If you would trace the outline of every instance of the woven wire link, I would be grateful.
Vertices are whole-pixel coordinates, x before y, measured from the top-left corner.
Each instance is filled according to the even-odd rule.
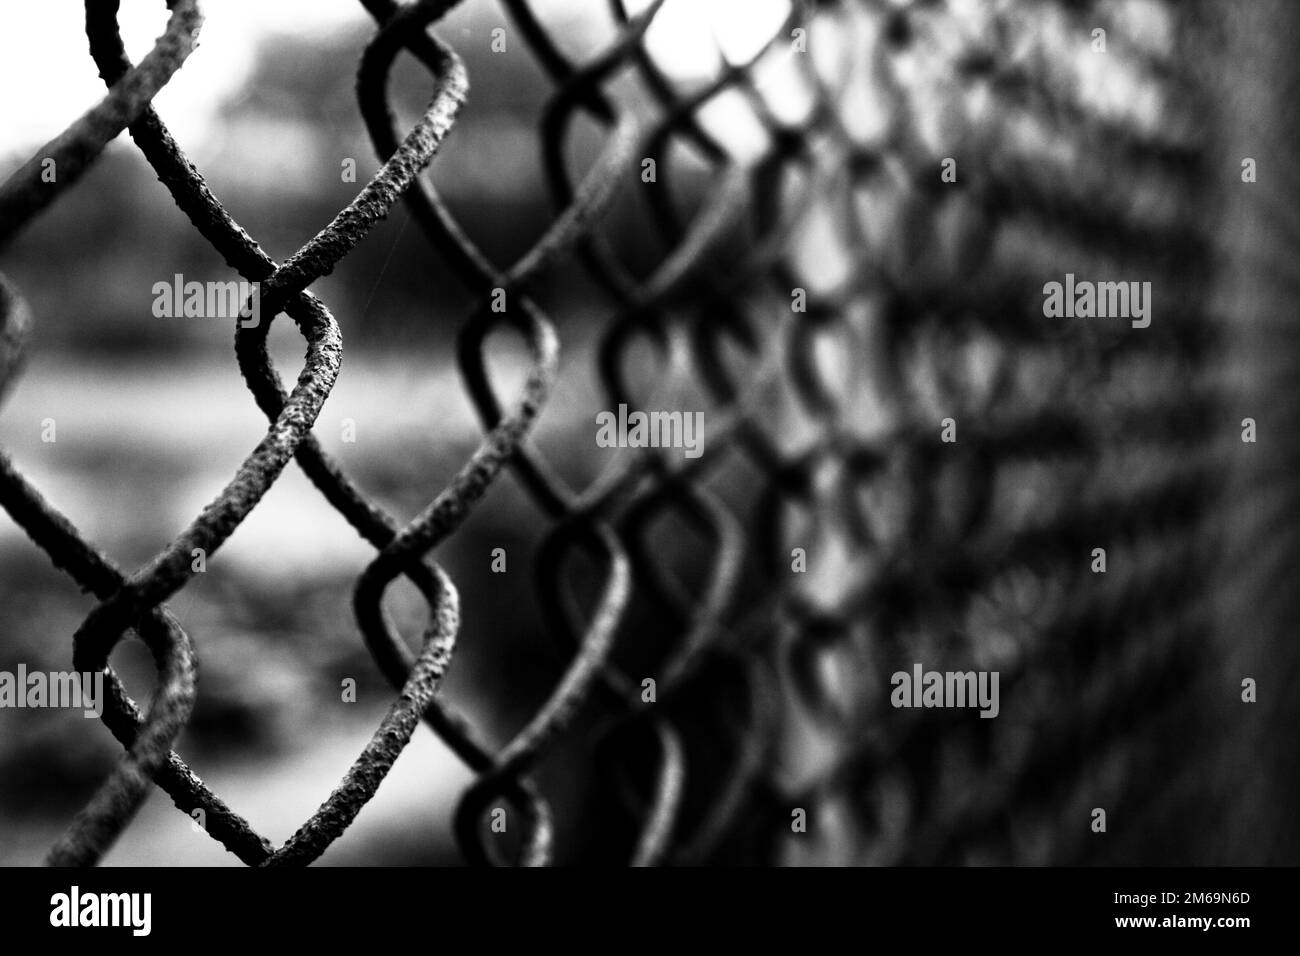
[[[149,104],[187,57],[202,23],[195,0],[171,0],[167,33],[138,65],[125,57],[113,2],[87,2],[86,35],[109,94],[0,187],[0,245],[10,239],[124,128],[194,227],[242,278],[260,282],[263,316],[289,315],[306,341],[306,363],[289,389],[270,364],[266,322],[236,331],[237,363],[269,429],[221,493],[167,548],[131,574],[117,568],[1,456],[0,502],[52,562],[100,601],[72,637],[77,670],[107,670],[111,699],[103,718],[127,753],[50,853],[51,864],[96,863],[156,784],[187,814],[203,810],[208,834],[248,865],[309,864],[348,828],[423,720],[476,775],[454,814],[458,841],[469,862],[544,864],[555,858],[553,809],[533,773],[566,734],[588,737],[632,828],[628,859],[638,864],[767,859],[870,862],[1035,861],[1088,858],[1087,828],[1062,824],[1122,797],[1134,820],[1171,786],[1156,767],[1180,701],[1202,686],[1214,658],[1207,593],[1195,573],[1212,542],[1211,505],[1223,464],[1202,432],[1184,426],[1222,401],[1205,372],[1216,354],[1205,216],[1189,200],[1207,185],[1206,84],[1181,64],[1201,40],[1172,2],[962,3],[859,0],[797,4],[761,52],[687,91],[661,68],[644,42],[664,0],[636,14],[610,0],[617,38],[577,59],[565,53],[529,0],[504,0],[515,29],[555,88],[539,122],[552,225],[515,264],[497,265],[476,247],[423,172],[454,125],[470,81],[456,52],[431,30],[456,0],[361,0],[377,27],[358,68],[358,102],[382,169],[320,233],[279,264],[230,216]],[[191,580],[190,550],[218,551],[292,460],[376,552],[353,593],[358,630],[397,697],[341,783],[283,847],[274,847],[194,775],[173,747],[193,707],[196,648],[166,604]],[[311,430],[338,374],[342,343],[332,312],[310,291],[400,200],[478,304],[459,324],[458,366],[484,430],[481,445],[421,512],[406,522],[382,510],[322,449]],[[438,690],[459,633],[460,596],[433,556],[509,469],[548,530],[533,564],[547,628],[569,656],[551,695],[505,746],[496,746]],[[553,321],[531,296],[538,281],[562,259],[578,260],[604,297],[596,371],[607,408],[705,407],[709,441],[701,458],[622,451],[588,488],[572,489],[530,436],[557,379],[560,342]],[[1159,288],[1163,321],[1130,336],[1043,320],[1041,282],[1064,273],[1138,273]],[[889,708],[887,675],[912,663],[999,670],[1006,704],[996,722]],[[667,252],[648,275],[633,274],[604,226],[614,200],[630,192],[648,204],[648,220]],[[660,609],[669,650],[650,675],[624,669],[617,645],[637,599]],[[108,666],[109,653],[130,632],[153,650],[161,684],[143,712]],[[427,68],[433,93],[421,121],[403,135],[389,99],[390,71],[404,52]],[[1117,101],[1062,50],[1101,27],[1135,94]],[[743,160],[700,119],[723,97],[738,97],[765,135],[761,153]],[[0,388],[11,387],[31,318],[17,289],[0,281]],[[382,611],[387,588],[402,577],[428,602],[428,625],[413,652]],[[517,395],[500,395],[488,366],[489,342],[503,332],[522,337],[531,359]],[[763,88],[765,62],[784,55],[805,100],[796,117],[778,110]],[[668,566],[652,530],[671,517],[698,538],[693,571]],[[483,826],[491,807],[517,812],[525,834],[508,860]],[[567,160],[578,120],[599,124],[603,145],[579,177]],[[571,599],[567,568],[580,556],[600,570],[593,608]],[[674,184],[683,146],[708,170],[704,198]],[[642,395],[628,373],[648,348],[657,358],[655,393]],[[1124,571],[1092,576],[1087,555],[1102,544]],[[40,182],[40,156],[59,161],[58,186]],[[831,56],[788,51],[795,30]],[[789,826],[795,809],[812,821],[802,843]],[[940,181],[944,157],[958,157],[957,183]],[[646,93],[634,102],[616,81],[631,75]],[[640,182],[641,160],[656,160],[658,183]],[[958,423],[957,444],[940,441],[942,419]],[[657,702],[642,702],[642,677],[657,679]],[[809,572],[791,571],[795,548],[805,549]]]

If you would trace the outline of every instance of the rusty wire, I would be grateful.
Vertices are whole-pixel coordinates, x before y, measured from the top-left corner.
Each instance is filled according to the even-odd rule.
[[[504,8],[556,90],[539,121],[553,224],[516,264],[499,267],[474,245],[423,173],[454,126],[470,80],[456,52],[430,30],[457,0],[361,0],[377,27],[357,71],[358,105],[382,167],[349,205],[297,252],[277,264],[227,212],[149,104],[192,49],[201,21],[195,0],[171,0],[167,33],[138,66],[127,61],[116,23],[118,2],[86,2],[86,32],[108,96],[0,187],[0,246],[76,179],[40,183],[40,158],[80,172],[123,127],[194,227],[241,277],[261,283],[264,316],[289,315],[306,341],[305,366],[287,390],[269,361],[268,321],[236,331],[237,363],[269,429],[221,493],[166,549],[130,575],[118,569],[0,456],[0,502],[52,562],[100,601],[72,636],[75,666],[108,672],[111,702],[103,718],[127,754],[49,855],[51,864],[93,864],[125,829],[153,783],[185,813],[203,809],[208,834],[248,865],[309,864],[340,836],[372,796],[422,719],[476,775],[454,814],[457,839],[468,862],[544,864],[555,858],[553,809],[532,774],[566,733],[591,734],[635,825],[629,860],[638,864],[780,857],[792,807],[817,817],[846,806],[853,825],[829,835],[851,859],[880,862],[946,861],[973,843],[1017,860],[1000,829],[1011,806],[1025,832],[1048,830],[1074,805],[1039,786],[1063,787],[1108,753],[1132,771],[1168,730],[1160,722],[1206,647],[1207,614],[1183,560],[1206,546],[1205,515],[1221,465],[1180,423],[1219,401],[1212,389],[1190,390],[1177,401],[1130,399],[1116,384],[1122,372],[1169,377],[1208,364],[1216,328],[1204,298],[1210,242],[1189,203],[1142,207],[1144,182],[1192,191],[1205,179],[1206,150],[1180,118],[1206,107],[1206,92],[1176,68],[1175,51],[1127,50],[1128,60],[1168,108],[1153,131],[1098,114],[1048,48],[1053,31],[1113,25],[1124,4],[997,5],[965,19],[943,3],[801,2],[754,60],[726,65],[712,82],[684,93],[653,59],[644,41],[663,0],[636,14],[609,0],[619,37],[577,62],[561,50],[529,0],[506,0]],[[397,699],[338,787],[282,848],[275,848],[198,779],[172,748],[193,707],[195,646],[165,604],[189,582],[191,548],[216,552],[292,460],[376,553],[353,592],[357,628]],[[339,324],[311,290],[400,200],[477,304],[459,326],[458,367],[484,430],[481,445],[420,513],[404,522],[382,511],[321,448],[311,429],[340,369]],[[432,556],[508,468],[520,479],[547,530],[535,564],[545,623],[569,659],[549,698],[509,742],[496,747],[438,691],[459,631],[459,592]],[[529,291],[549,267],[576,258],[606,297],[597,373],[608,406],[648,404],[626,379],[629,350],[648,342],[661,360],[663,401],[698,383],[709,400],[709,451],[696,461],[623,453],[586,489],[569,488],[530,436],[558,375],[559,336]],[[1051,259],[1138,265],[1160,281],[1171,321],[1119,342],[1046,327],[1030,294]],[[890,712],[878,668],[927,654],[940,661],[996,660],[1012,713],[982,736],[932,715]],[[816,20],[847,33],[854,66],[835,73],[796,57],[813,101],[800,120],[779,119],[754,79],[758,61]],[[601,221],[642,157],[656,159],[663,182],[645,193],[649,219],[668,252],[649,275],[636,276],[620,260]],[[658,672],[659,702],[648,707],[613,653],[636,591],[684,622]],[[702,108],[733,92],[752,108],[768,138],[761,157],[741,162],[700,123]],[[655,521],[672,514],[700,534],[708,571],[690,589],[660,562],[648,536]],[[143,715],[107,663],[113,647],[131,631],[152,649],[162,682]],[[835,284],[818,286],[799,255],[802,236],[828,206],[852,266]],[[401,136],[390,102],[390,71],[405,51],[429,70],[433,91],[420,123]],[[504,329],[522,335],[532,358],[520,393],[507,401],[492,385],[486,344]],[[0,392],[12,384],[30,317],[16,289],[0,280]],[[1103,593],[1081,559],[1095,541],[1162,545]],[[419,652],[412,652],[382,611],[386,589],[405,576],[429,607]],[[684,143],[702,155],[714,185],[689,221],[674,190],[672,148]],[[685,713],[725,685],[725,709],[712,720],[725,756],[693,763]],[[1027,147],[1017,126],[977,116],[972,89],[1076,151],[1069,161]],[[1100,478],[1156,443],[1175,444],[1184,460],[1112,491]],[[788,569],[793,546],[849,554],[827,595]],[[938,185],[939,153],[923,124],[936,99],[963,160],[959,188]],[[484,812],[504,801],[524,818],[517,859],[505,861],[484,836]],[[602,568],[598,605],[584,615],[566,594],[564,563],[581,552]],[[605,129],[604,147],[577,182],[565,156],[579,114]],[[782,739],[794,726],[833,744],[823,765],[791,771]],[[773,392],[801,407],[814,439],[793,450],[770,418]],[[866,73],[886,119],[863,134],[850,88],[856,69]],[[819,339],[855,357],[848,391],[814,357]],[[610,80],[630,72],[649,90],[650,115],[619,100]],[[743,467],[759,476],[748,499],[729,497],[713,479]],[[818,674],[826,654],[851,678],[848,691]],[[939,421],[949,414],[962,424],[957,446],[939,442]],[[1016,496],[1005,487],[1017,474],[1043,486]],[[863,425],[861,394],[875,400],[880,421]],[[1110,180],[1111,193],[1083,189],[1077,176]],[[807,291],[807,311],[789,308],[793,289]],[[488,306],[495,290],[509,297],[505,313]]]

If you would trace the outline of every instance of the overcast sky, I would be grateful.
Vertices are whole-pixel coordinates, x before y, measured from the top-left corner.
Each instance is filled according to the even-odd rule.
[[[0,14],[0,83],[10,94],[0,98],[0,153],[27,152],[51,138],[104,95],[104,88],[88,53],[83,0],[41,0],[37,2],[6,2]],[[290,30],[299,34],[331,30],[346,22],[364,22],[367,15],[356,0],[219,0],[202,5],[206,18],[198,49],[154,103],[183,144],[199,138],[219,103],[248,76],[257,39],[271,31]],[[162,0],[122,0],[120,18],[129,55],[138,61],[163,31],[169,14]]]
[[[0,14],[0,88],[31,93],[0,97],[0,154],[30,151],[52,137],[105,93],[87,51],[82,0],[8,1]],[[154,103],[182,143],[196,146],[219,103],[247,77],[258,40],[269,33],[288,30],[300,36],[331,31],[351,21],[370,29],[368,16],[356,0],[211,0],[201,5],[206,17],[198,49]],[[788,0],[668,0],[648,40],[653,53],[676,73],[711,69],[718,62],[714,34],[728,55],[743,57],[774,30],[788,6]],[[138,61],[165,27],[168,13],[162,0],[122,0],[120,18],[129,54]],[[541,10],[548,17],[559,11],[596,7],[600,0],[545,0]],[[651,0],[631,0],[629,6],[635,13]]]

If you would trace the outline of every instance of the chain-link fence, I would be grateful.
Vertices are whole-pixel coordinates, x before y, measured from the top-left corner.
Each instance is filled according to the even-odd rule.
[[[1237,730],[1244,663],[1235,652],[1223,596],[1249,593],[1228,574],[1256,568],[1222,493],[1241,453],[1242,386],[1259,355],[1225,332],[1242,314],[1226,276],[1267,245],[1251,232],[1258,213],[1227,199],[1241,177],[1230,89],[1257,109],[1262,93],[1223,79],[1234,57],[1253,51],[1259,72],[1284,69],[1257,16],[1236,25],[1209,5],[1165,2],[833,2],[796,4],[759,52],[720,64],[712,81],[684,88],[646,45],[663,0],[634,11],[611,0],[616,40],[577,55],[546,25],[545,4],[505,0],[506,36],[537,60],[554,89],[538,121],[552,224],[515,263],[492,262],[439,197],[435,158],[475,80],[435,28],[455,0],[362,0],[377,27],[357,70],[357,100],[382,168],[325,229],[279,263],[230,215],[149,104],[190,56],[203,23],[195,0],[170,0],[167,32],[137,65],[125,57],[114,0],[86,2],[86,35],[109,94],[0,186],[0,242],[7,242],[68,188],[124,128],[191,225],[259,295],[261,323],[238,322],[234,348],[246,385],[270,426],[221,493],[167,547],[135,571],[122,570],[2,457],[0,503],[53,563],[99,602],[72,635],[74,669],[99,672],[128,633],[152,650],[160,683],[144,709],[109,667],[104,721],[127,753],[48,855],[57,865],[97,862],[155,785],[247,865],[311,863],[348,828],[423,722],[475,773],[454,814],[459,846],[470,863],[619,857],[637,863],[1216,862],[1244,855],[1223,820],[1273,821],[1279,798],[1224,772],[1254,730]],[[237,529],[292,461],[376,553],[353,591],[357,630],[396,696],[381,726],[319,810],[279,849],[204,784],[172,748],[195,705],[197,647],[168,605]],[[324,452],[312,429],[341,369],[340,323],[311,289],[402,201],[438,259],[479,302],[458,323],[457,364],[484,431],[481,446],[414,519],[388,514]],[[546,627],[568,662],[548,698],[506,744],[496,744],[438,687],[456,652],[461,616],[492,593],[459,594],[436,553],[507,474],[526,491],[543,543],[527,560]],[[608,416],[655,408],[705,423],[697,456],[675,448],[611,448],[597,481],[573,488],[534,433],[556,385],[564,342],[535,291],[560,262],[578,262],[601,295],[593,373]],[[579,848],[556,848],[557,807],[536,773],[566,738],[589,745],[590,786],[604,795]],[[1048,316],[1043,283],[1066,277],[1149,282],[1149,323]],[[916,667],[1000,675],[993,720],[959,709],[897,706],[890,676]],[[389,95],[391,70],[405,53],[426,68],[433,93],[418,123],[402,132]],[[0,384],[12,390],[31,316],[18,289],[0,283]],[[623,257],[609,210],[630,198],[662,253],[644,270]],[[388,591],[403,578],[427,601],[427,626],[413,652],[383,610]],[[271,366],[266,336],[281,312],[295,322],[307,352],[291,388]],[[518,394],[505,395],[488,359],[492,338],[518,335],[531,357]],[[701,118],[719,101],[743,110],[759,147],[742,152]],[[1288,131],[1264,125],[1252,156],[1278,156]],[[1260,387],[1249,410],[1264,422],[1276,389]]]

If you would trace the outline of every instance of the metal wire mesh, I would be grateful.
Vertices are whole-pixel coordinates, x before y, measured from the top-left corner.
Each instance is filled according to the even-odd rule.
[[[1215,821],[1223,795],[1189,780],[1188,748],[1215,752],[1205,698],[1223,663],[1210,573],[1221,527],[1222,439],[1199,423],[1224,415],[1221,330],[1212,293],[1215,95],[1198,56],[1212,49],[1213,19],[1198,5],[1159,2],[987,3],[855,0],[797,5],[761,53],[686,91],[648,54],[645,39],[663,0],[634,15],[612,0],[620,37],[576,60],[562,50],[529,0],[505,0],[513,26],[555,87],[539,125],[554,222],[527,254],[505,268],[476,249],[423,172],[454,125],[471,80],[455,51],[430,31],[456,0],[361,0],[378,27],[358,67],[357,98],[383,168],[328,225],[284,262],[274,262],[225,210],[149,104],[191,52],[202,21],[195,0],[170,0],[167,32],[140,64],[129,63],[118,35],[116,2],[86,2],[86,35],[109,94],[0,187],[0,244],[11,239],[125,128],[191,224],[241,277],[261,283],[262,324],[236,331],[238,367],[270,427],[224,489],[166,549],[133,573],[120,569],[0,456],[0,502],[52,562],[100,601],[72,637],[77,670],[107,669],[111,699],[102,717],[127,754],[49,854],[51,864],[95,863],[156,785],[186,814],[202,809],[209,835],[248,865],[309,864],[347,829],[423,721],[477,776],[456,810],[457,837],[467,861],[545,864],[554,857],[552,807],[533,774],[565,734],[599,738],[596,761],[626,805],[601,825],[629,829],[631,861],[1041,862],[1176,855],[1181,837]],[[217,552],[292,460],[376,552],[353,595],[358,629],[397,697],[337,789],[283,846],[275,848],[196,776],[172,748],[194,705],[196,648],[166,604],[192,579],[191,551]],[[483,443],[424,510],[406,522],[383,511],[321,449],[311,428],[338,375],[342,344],[334,314],[310,291],[401,199],[435,251],[480,301],[459,327],[458,366],[483,426]],[[533,565],[548,630],[569,650],[569,665],[547,701],[506,745],[497,748],[438,690],[459,633],[459,592],[433,556],[508,468],[520,480],[548,533]],[[607,407],[705,407],[709,441],[700,458],[621,452],[591,487],[571,489],[530,436],[557,379],[560,339],[530,291],[557,261],[575,256],[606,297],[597,372]],[[1160,318],[1138,333],[1043,317],[1041,283],[1065,272],[1141,275],[1159,291]],[[1005,702],[998,720],[890,708],[888,674],[913,663],[998,670]],[[666,253],[647,276],[621,262],[605,226],[610,204],[628,193],[644,201]],[[404,51],[427,68],[434,92],[416,127],[401,135],[388,94],[390,70]],[[763,150],[743,160],[699,120],[708,104],[738,93],[763,132]],[[154,652],[160,687],[143,711],[107,665],[111,650],[132,632]],[[30,317],[17,290],[0,283],[0,387],[12,387]],[[403,577],[428,601],[428,626],[413,653],[382,611],[386,590]],[[520,393],[503,398],[488,367],[488,340],[505,331],[523,337],[532,359]],[[618,646],[639,601],[655,607],[669,652],[634,671]],[[304,366],[289,389],[270,365],[266,334],[277,313],[291,317],[307,345]],[[780,116],[758,80],[765,60],[790,51],[804,107]],[[704,204],[688,216],[673,185],[683,146],[708,170]],[[671,518],[699,539],[688,567],[669,567],[652,530]],[[600,125],[604,143],[579,178],[568,160],[578,119]],[[1089,840],[1088,808],[1119,805],[1122,842]],[[484,821],[498,807],[523,821],[520,844],[505,852]],[[572,597],[568,579],[580,558],[598,569],[590,608]],[[652,397],[628,375],[646,347],[658,357]],[[1110,44],[1102,79],[1087,40],[1099,27]],[[649,94],[649,107],[615,82],[631,74]],[[1111,571],[1091,573],[1090,551],[1107,547]],[[40,180],[44,157],[59,160],[58,184]],[[957,158],[956,182],[941,178],[945,158]],[[643,677],[657,681],[656,701],[643,700]],[[941,441],[944,419],[954,420],[958,441]]]

